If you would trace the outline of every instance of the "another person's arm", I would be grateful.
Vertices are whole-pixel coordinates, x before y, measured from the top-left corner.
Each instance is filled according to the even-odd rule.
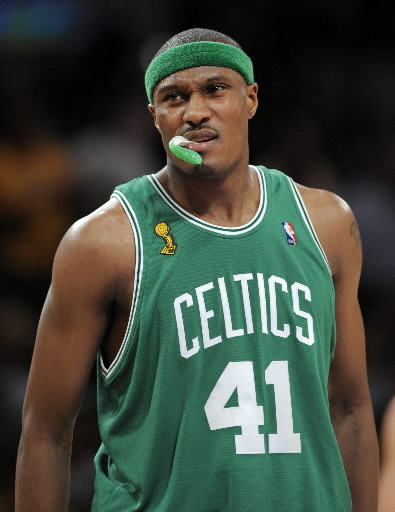
[[[395,395],[388,405],[384,414],[382,421],[380,433],[381,464],[380,468],[379,491],[379,512],[395,512]]]
[[[358,297],[358,291],[362,262],[362,250],[357,223],[348,205],[338,197],[328,192],[316,191],[309,194],[311,213],[317,232],[332,267],[335,290],[337,339],[334,359],[331,366],[329,381],[329,393],[331,417],[348,479],[352,496],[353,512],[377,512],[378,463],[378,442],[367,376],[365,341],[364,327]]]
[[[120,210],[120,206],[112,201],[106,207],[73,226],[65,236],[58,249],[55,259],[51,286],[40,319],[23,410],[23,426],[18,456],[16,480],[16,512],[64,512],[68,510],[70,487],[70,460],[74,426],[91,373],[97,351],[109,326],[111,308],[115,303],[123,271],[122,254],[128,244],[117,235],[124,224],[126,218]],[[130,234],[128,250],[130,269],[132,273],[132,242]]]

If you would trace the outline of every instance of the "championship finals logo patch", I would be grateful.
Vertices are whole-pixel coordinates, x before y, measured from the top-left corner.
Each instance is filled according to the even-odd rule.
[[[289,222],[282,222],[282,225],[286,234],[287,242],[290,245],[296,245],[297,243],[296,234],[292,224]]]
[[[173,235],[169,234],[170,230],[170,226],[165,222],[161,222],[155,225],[154,231],[156,235],[163,238],[165,244],[160,252],[161,254],[174,255],[177,246],[174,244]]]

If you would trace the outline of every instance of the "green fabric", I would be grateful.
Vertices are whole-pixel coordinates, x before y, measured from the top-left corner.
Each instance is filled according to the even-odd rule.
[[[96,473],[93,512],[352,512],[349,488],[329,414],[327,387],[329,369],[335,346],[334,291],[332,280],[323,252],[309,222],[293,181],[280,172],[261,168],[256,171],[261,184],[262,200],[253,219],[242,227],[228,227],[209,224],[191,215],[173,202],[153,176],[140,177],[117,188],[114,195],[121,203],[130,221],[136,248],[135,285],[129,323],[121,350],[110,367],[98,366],[98,415],[102,445],[95,459]],[[296,245],[289,245],[282,222],[292,223],[296,236]],[[220,402],[209,400],[214,390],[219,394]]]
[[[202,66],[213,66],[226,67],[234,70],[241,74],[248,84],[254,83],[253,67],[251,59],[239,48],[227,44],[216,42],[193,42],[176,46],[155,57],[148,67],[145,74],[145,85],[148,98],[151,104],[153,101],[153,92],[155,87],[159,81],[177,71],[191,67]]]

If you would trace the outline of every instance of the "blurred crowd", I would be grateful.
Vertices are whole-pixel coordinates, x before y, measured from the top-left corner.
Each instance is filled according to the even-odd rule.
[[[148,112],[143,81],[144,69],[159,46],[174,33],[195,26],[217,29],[237,39],[253,60],[260,93],[258,114],[251,122],[251,162],[280,169],[305,185],[329,189],[343,197],[352,207],[359,223],[364,249],[364,265],[360,289],[360,301],[365,320],[369,378],[378,429],[387,402],[395,392],[395,349],[392,321],[395,317],[395,247],[393,230],[395,210],[395,13],[384,1],[304,0],[298,3],[284,0],[258,2],[261,14],[234,1],[188,6],[178,0],[136,2],[73,0],[2,0],[0,7],[0,365],[0,451],[1,455],[0,512],[13,510],[14,469],[21,422],[21,410],[37,324],[50,281],[52,260],[58,243],[69,225],[107,200],[115,185],[137,176],[158,171],[165,163],[161,141]],[[70,512],[87,512],[92,494],[92,457],[99,443],[95,415],[95,370],[77,425],[73,458],[72,502]]]

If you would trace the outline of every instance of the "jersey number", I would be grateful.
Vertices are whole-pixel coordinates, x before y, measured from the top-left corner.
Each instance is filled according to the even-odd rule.
[[[257,405],[255,381],[253,364],[250,360],[242,362],[229,362],[214,387],[204,407],[210,429],[215,430],[238,426],[241,427],[241,435],[235,435],[235,446],[236,454],[260,454],[265,453],[265,447],[264,434],[259,433],[259,425],[264,425],[264,407]],[[266,385],[274,385],[275,410],[277,426],[277,433],[268,434],[268,453],[301,453],[301,447],[300,434],[293,431],[293,422],[289,375],[287,361],[272,361],[264,372],[264,378]],[[238,407],[225,407],[235,390],[237,391]]]

